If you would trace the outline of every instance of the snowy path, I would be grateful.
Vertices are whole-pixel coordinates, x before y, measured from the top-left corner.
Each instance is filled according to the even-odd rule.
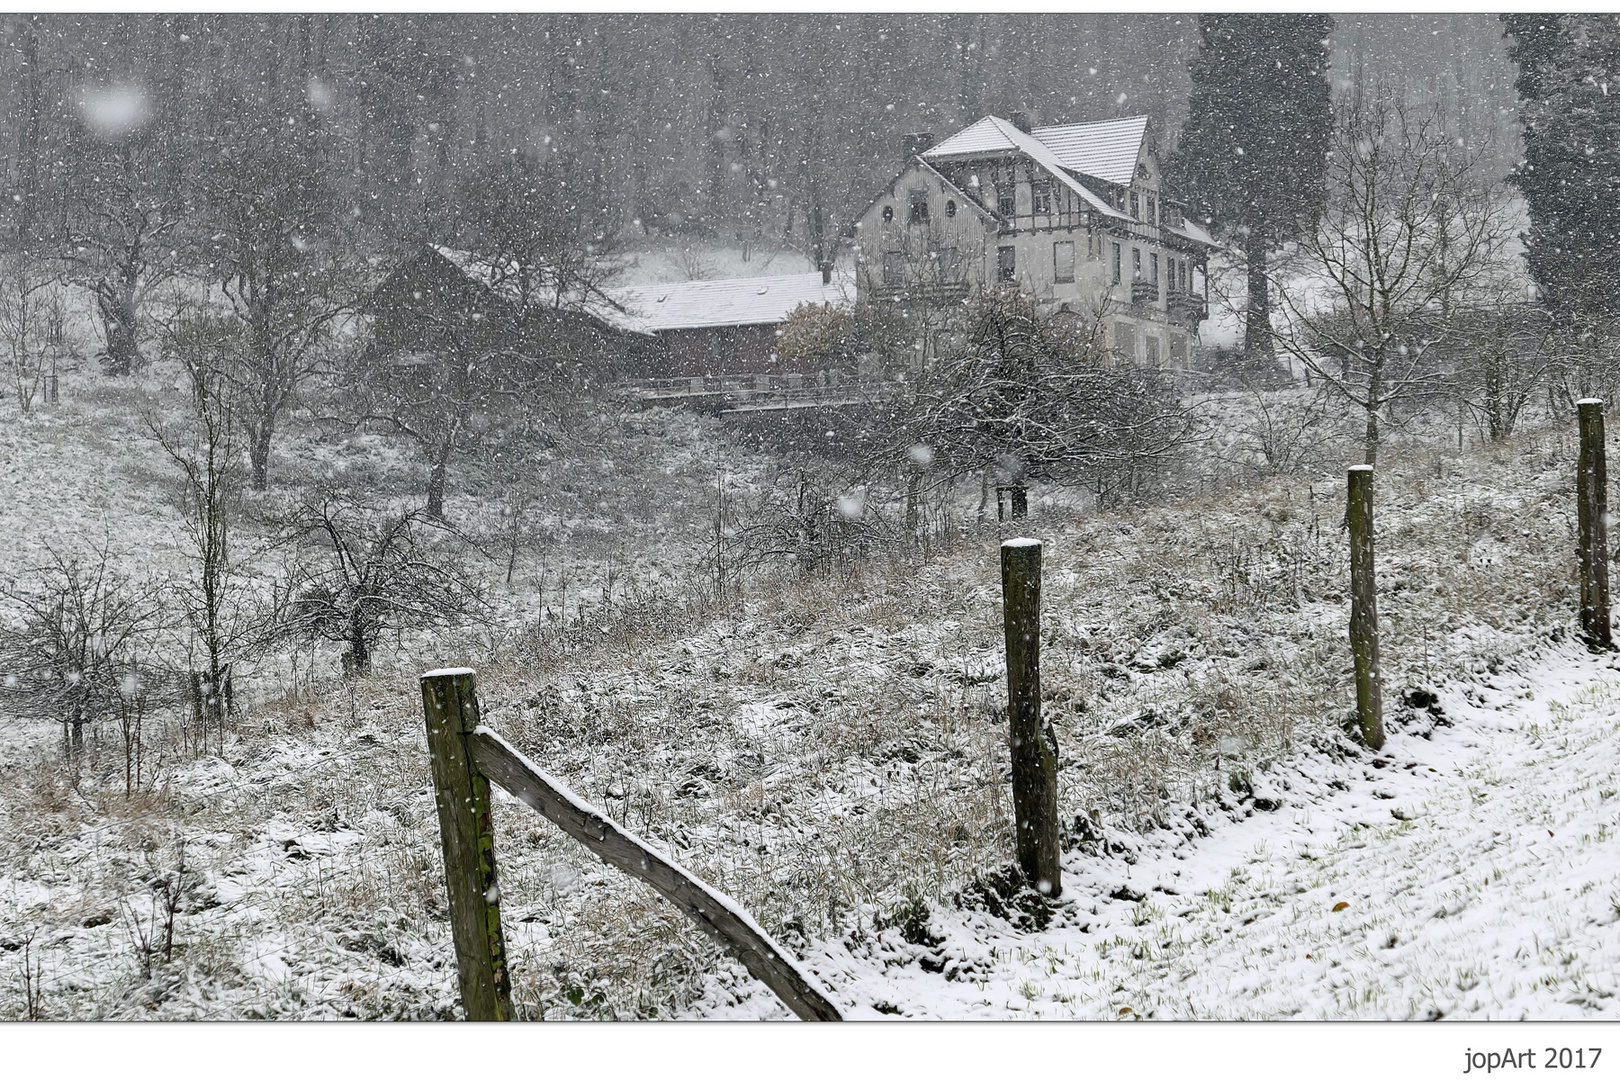
[[[983,1016],[1210,1018],[1342,1017],[1620,1018],[1620,793],[1620,672],[1613,664],[1570,651],[1553,655],[1525,677],[1500,676],[1441,696],[1451,727],[1436,727],[1432,739],[1393,733],[1378,763],[1306,764],[1307,773],[1272,772],[1283,806],[1216,829],[1206,838],[1147,849],[1135,863],[1072,853],[1066,860],[1067,913],[1044,932],[1023,934],[970,912],[935,914],[931,931],[945,943],[934,949],[897,941],[897,929],[855,956],[835,945],[813,959],[845,997],[862,1002],[856,1015]]]

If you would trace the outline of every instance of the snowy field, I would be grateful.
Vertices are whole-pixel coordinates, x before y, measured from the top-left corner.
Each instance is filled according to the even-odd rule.
[[[935,914],[920,945],[881,932],[862,950],[825,949],[814,958],[844,997],[907,1017],[1073,1017],[1089,1019],[1445,1018],[1525,1019],[1620,1018],[1620,856],[1615,849],[1620,817],[1620,662],[1565,648],[1521,676],[1495,677],[1441,694],[1440,713],[1449,721],[1425,739],[1408,730],[1392,736],[1381,755],[1344,770],[1284,769],[1281,804],[1201,838],[1147,843],[1134,861],[1068,857],[1064,897],[1051,927],[1021,934],[982,916]]]

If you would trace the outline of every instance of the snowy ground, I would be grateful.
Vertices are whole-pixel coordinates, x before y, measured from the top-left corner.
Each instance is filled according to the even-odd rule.
[[[1020,933],[974,912],[934,913],[927,930],[937,945],[904,942],[897,929],[879,933],[865,949],[827,948],[815,960],[845,998],[913,1017],[1248,1018],[1617,1018],[1620,951],[1620,769],[1620,662],[1569,648],[1557,652],[1525,677],[1498,677],[1441,694],[1442,724],[1425,738],[1410,731],[1394,733],[1381,755],[1344,772],[1294,772],[1278,808],[1219,829],[1207,838],[1150,845],[1134,862],[1069,854],[1061,913],[1044,933]]]

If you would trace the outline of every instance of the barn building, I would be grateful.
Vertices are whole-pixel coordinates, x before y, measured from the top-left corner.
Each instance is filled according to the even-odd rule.
[[[1025,114],[1015,113],[1012,121],[989,115],[937,144],[929,134],[904,136],[901,170],[855,223],[857,292],[862,301],[940,305],[1001,284],[1015,285],[1035,296],[1044,310],[1102,322],[1108,347],[1119,356],[1152,365],[1186,366],[1207,308],[1207,254],[1217,245],[1165,187],[1145,116],[1049,127],[1031,127]]]
[[[845,274],[811,273],[709,281],[703,280],[622,287],[607,292],[621,312],[612,317],[623,330],[655,336],[659,343],[659,356],[650,375],[673,378],[779,373],[783,370],[777,353],[778,329],[803,304],[850,308],[854,298],[854,280]]]
[[[542,271],[527,280],[513,260],[494,260],[432,244],[422,246],[401,262],[373,292],[362,312],[371,318],[372,351],[406,365],[429,353],[473,357],[499,352],[526,357],[551,367],[563,362],[572,368],[571,375],[587,381],[604,381],[635,373],[655,363],[656,339],[627,325],[625,316],[606,295],[583,298],[564,297],[561,304]]]

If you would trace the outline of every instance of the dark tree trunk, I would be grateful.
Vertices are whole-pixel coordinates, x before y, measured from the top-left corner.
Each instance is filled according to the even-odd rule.
[[[1247,306],[1245,315],[1244,354],[1248,360],[1271,360],[1274,356],[1274,345],[1271,332],[1267,242],[1252,233],[1244,248],[1247,267]]]
[[[359,677],[368,674],[370,665],[370,650],[364,625],[358,615],[350,619],[349,635],[349,655],[347,661],[348,672]]]
[[[434,453],[430,461],[430,469],[426,499],[426,513],[433,518],[441,521],[444,517],[443,511],[447,474],[447,464],[451,447],[448,439]]]
[[[250,460],[251,486],[255,491],[265,491],[268,485],[268,462],[273,428],[269,421],[265,420],[250,432],[249,456]]]
[[[139,359],[137,337],[137,313],[132,290],[113,285],[107,285],[98,290],[98,305],[107,338],[107,352],[106,373],[115,376],[126,376],[132,373]]]

